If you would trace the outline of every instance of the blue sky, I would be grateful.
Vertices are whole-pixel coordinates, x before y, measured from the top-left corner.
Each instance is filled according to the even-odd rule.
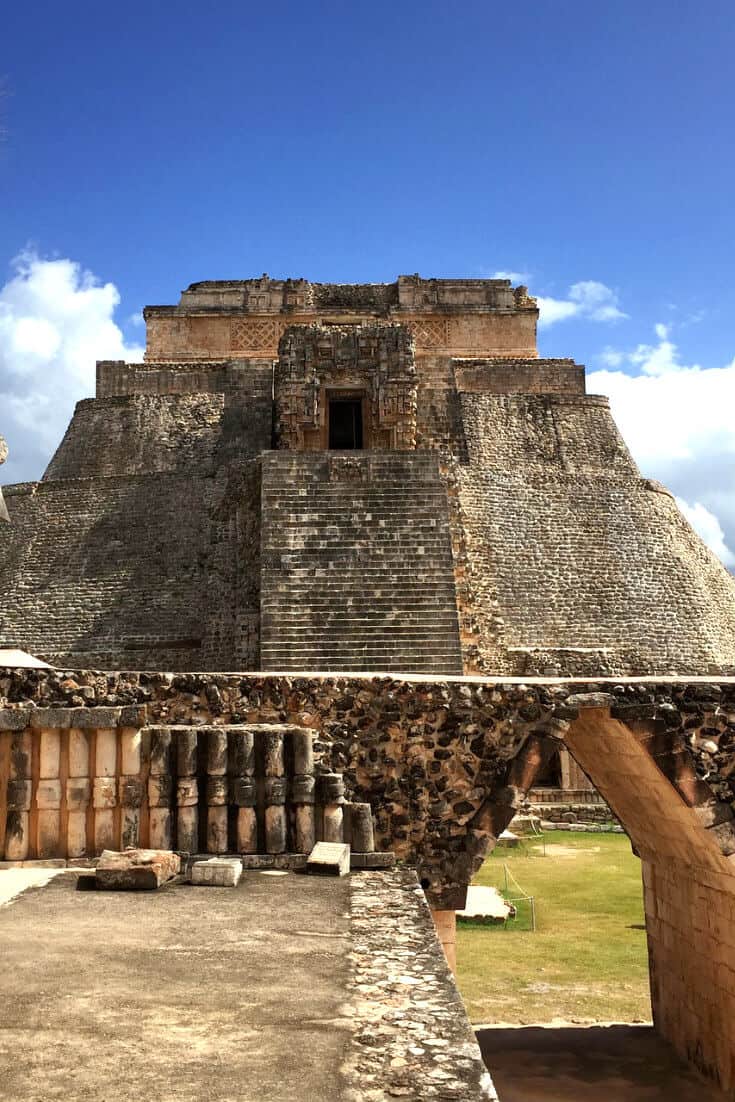
[[[732,63],[735,29],[731,3],[715,2],[585,4],[558,0],[521,5],[417,3],[247,5],[223,0],[207,9],[188,0],[110,5],[78,1],[13,5],[3,13],[0,167],[0,429],[12,447],[5,480],[38,476],[75,399],[91,391],[94,356],[134,353],[143,333],[134,320],[144,304],[172,302],[191,280],[272,274],[340,281],[390,280],[403,271],[443,277],[517,272],[543,302],[540,352],[586,362],[596,390],[606,389],[642,468],[672,484],[717,552],[735,565],[735,433],[726,406],[735,400],[735,317]]]

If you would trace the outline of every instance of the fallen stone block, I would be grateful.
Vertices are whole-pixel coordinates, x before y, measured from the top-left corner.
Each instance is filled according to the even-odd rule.
[[[306,870],[308,874],[335,876],[345,876],[350,870],[350,846],[343,843],[318,842],[314,847],[307,861]]]
[[[394,868],[396,859],[394,851],[355,852],[353,849],[350,855],[350,865],[351,869],[379,869]]]
[[[180,860],[177,854],[167,850],[130,849],[122,852],[104,850],[100,857],[96,869],[96,887],[105,890],[136,891],[156,890],[180,872]]]
[[[191,884],[201,886],[236,887],[242,876],[242,862],[236,858],[220,858],[217,857],[194,862],[191,868]]]
[[[244,870],[252,871],[275,870],[303,870],[307,862],[307,854],[285,853],[283,854],[242,854],[240,859]]]

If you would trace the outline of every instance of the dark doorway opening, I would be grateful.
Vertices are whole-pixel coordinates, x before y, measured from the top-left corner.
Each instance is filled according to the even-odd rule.
[[[363,448],[362,403],[360,399],[342,399],[337,398],[329,400],[329,450],[355,450]]]

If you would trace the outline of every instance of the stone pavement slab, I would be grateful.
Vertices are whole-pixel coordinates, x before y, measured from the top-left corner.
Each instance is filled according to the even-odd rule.
[[[3,947],[0,997],[3,1013],[0,1034],[0,1098],[5,1102],[49,1102],[53,1100],[137,1102],[246,1102],[257,1099],[282,1102],[296,1098],[334,1102],[341,1097],[339,1071],[352,1028],[341,1012],[348,972],[349,882],[292,875],[276,878],[252,872],[236,888],[202,891],[180,882],[151,893],[76,892],[74,874],[59,875],[41,891],[28,893],[0,911],[0,942]]]
[[[152,892],[76,891],[77,877],[94,880],[88,873],[30,870],[53,878],[44,889],[25,893],[0,911],[3,968],[0,972],[0,1102],[94,1101],[165,1102],[382,1102],[398,1097],[406,1102],[489,1102],[497,1098],[436,935],[426,900],[413,870],[397,869],[326,878],[272,869],[245,873],[238,887],[199,889],[179,878]]]

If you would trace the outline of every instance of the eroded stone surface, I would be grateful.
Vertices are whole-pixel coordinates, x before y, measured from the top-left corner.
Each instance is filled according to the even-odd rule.
[[[340,843],[318,842],[310,854],[306,864],[307,874],[321,875],[344,876],[350,872],[350,846]]]
[[[460,997],[437,940],[425,899],[413,872],[396,870],[387,873],[365,872],[351,876],[352,982],[349,1006],[355,1031],[352,1047],[343,1070],[349,1086],[345,1102],[382,1102],[391,1098],[417,1102],[432,1099],[461,1102],[496,1102],[497,1096],[481,1057]]]
[[[147,891],[156,890],[180,872],[180,857],[171,851],[132,849],[123,852],[103,851],[96,866],[96,887],[106,890],[131,891]]]
[[[243,870],[242,860],[234,858],[210,858],[205,860],[195,861],[191,867],[191,884],[199,886],[228,887],[236,887],[241,878]]]

